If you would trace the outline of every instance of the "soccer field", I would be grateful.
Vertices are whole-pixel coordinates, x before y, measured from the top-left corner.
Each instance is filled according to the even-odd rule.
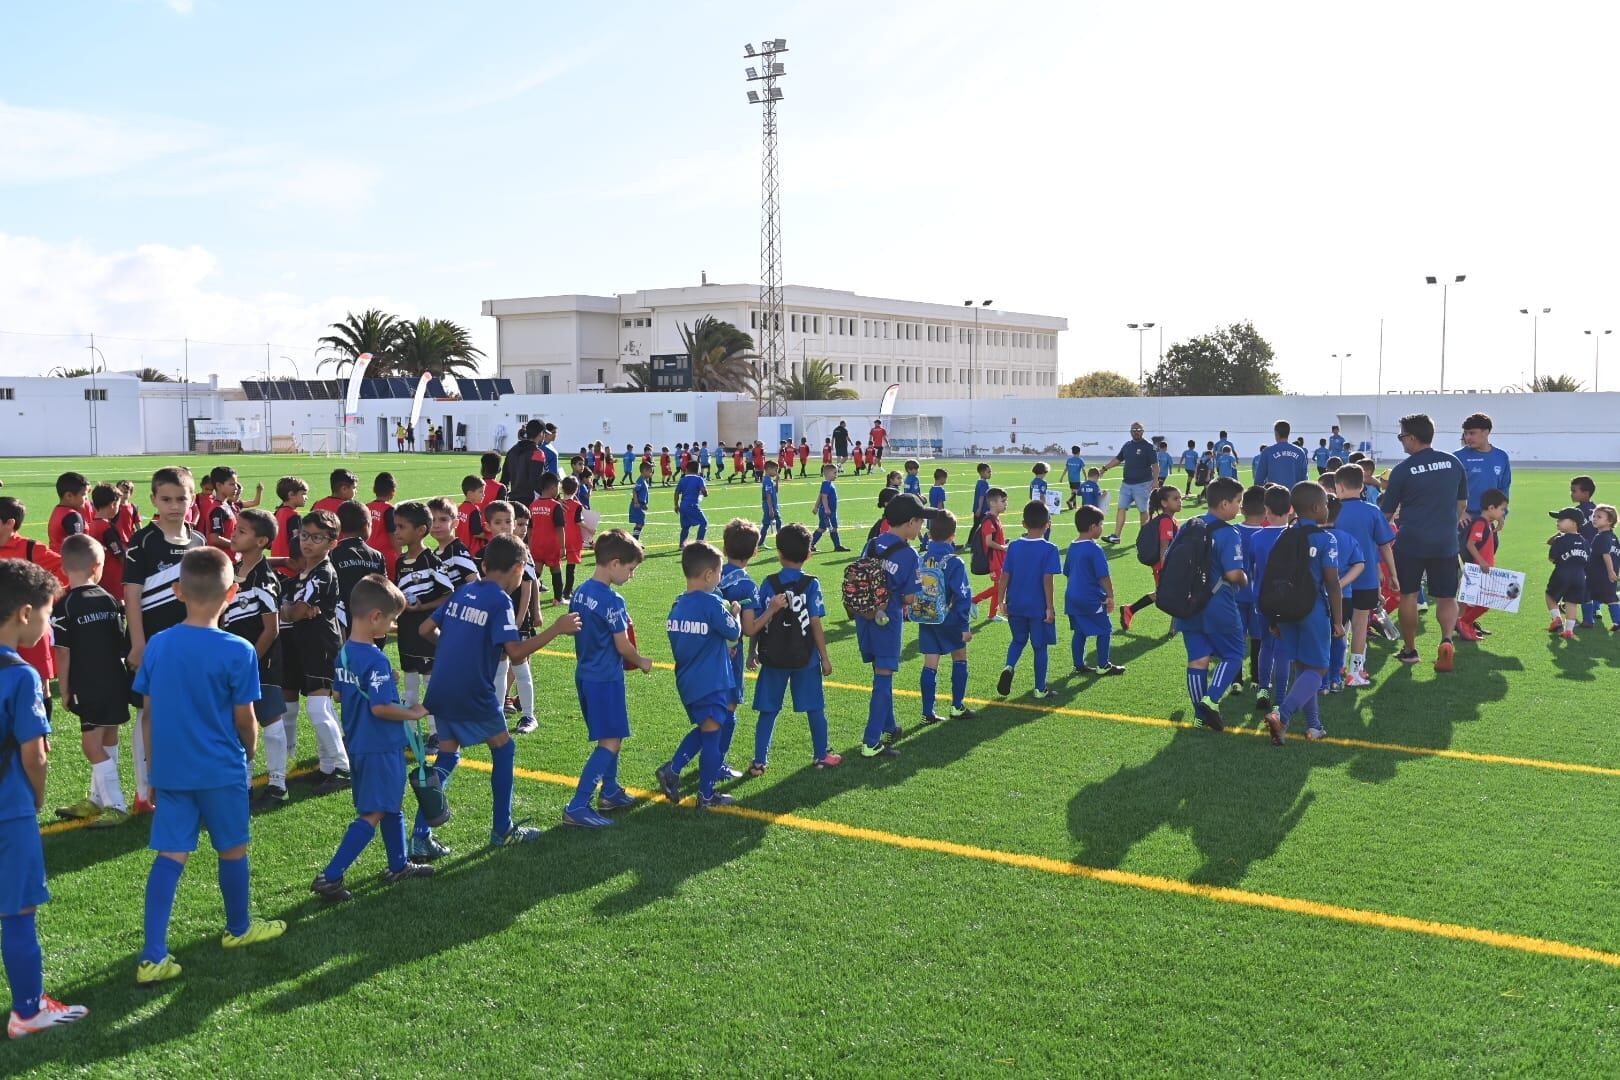
[[[873,763],[856,754],[870,682],[840,604],[830,603],[829,717],[842,768],[814,771],[804,717],[783,713],[766,776],[727,783],[738,804],[709,813],[652,799],[598,833],[554,828],[589,749],[573,688],[571,647],[564,638],[533,659],[542,728],[518,741],[517,816],[549,830],[538,844],[489,852],[488,750],[473,748],[448,791],[457,816],[439,835],[455,850],[433,879],[380,888],[380,844],[350,871],[354,900],[328,907],[307,890],[354,814],[347,793],[317,799],[295,783],[293,803],[253,819],[254,913],[290,922],[281,940],[227,953],[212,855],[200,851],[182,881],[170,939],[184,976],[153,993],[133,986],[146,869],[146,818],[107,832],[45,825],[52,902],[40,912],[48,992],[92,1009],[86,1022],[0,1048],[0,1073],[140,1075],[713,1074],[1466,1074],[1613,1075],[1620,1060],[1620,749],[1614,705],[1620,634],[1587,630],[1573,643],[1548,636],[1542,600],[1551,511],[1569,503],[1566,472],[1520,471],[1498,563],[1530,575],[1523,613],[1491,615],[1487,642],[1459,645],[1456,673],[1434,673],[1435,620],[1425,615],[1421,665],[1405,669],[1382,640],[1368,650],[1373,686],[1323,700],[1326,741],[1271,747],[1248,696],[1227,699],[1224,735],[1189,726],[1182,645],[1156,610],[1113,639],[1127,676],[1099,681],[1070,674],[1067,625],[1051,658],[1056,698],[1033,701],[1027,656],[1009,699],[993,692],[1009,638],[1004,624],[974,627],[969,697],[979,716],[920,728],[915,630],[895,681],[902,756]],[[643,795],[687,726],[659,626],[682,585],[670,490],[655,487],[646,561],[624,592],[655,671],[628,677],[632,729],[619,774]],[[237,466],[247,490],[296,472],[319,498],[334,464],[354,468],[367,498],[375,471],[394,471],[402,500],[456,492],[477,455],[368,455],[358,461],[256,456],[188,461]],[[144,481],[164,459],[0,460],[4,492],[28,503],[27,534],[42,539],[60,470]],[[46,812],[82,797],[88,776],[71,718],[58,708]],[[882,480],[865,476],[840,482],[846,545],[863,538]],[[735,514],[759,520],[756,484],[710,484],[711,540]],[[1148,590],[1129,527],[1110,559],[1122,603]],[[814,478],[782,484],[783,520],[813,520]],[[950,507],[965,519],[974,476],[971,462],[950,462]],[[848,556],[821,554],[807,566],[834,597]],[[1029,463],[996,462],[995,481],[1022,503]],[[731,761],[748,764],[755,716],[744,704]],[[605,528],[624,521],[625,491],[597,493]],[[1620,497],[1620,473],[1597,473],[1599,502]],[[302,719],[298,751],[308,759],[316,742]],[[1074,527],[1058,521],[1052,539],[1066,547]],[[776,567],[769,554],[754,562],[756,580]]]

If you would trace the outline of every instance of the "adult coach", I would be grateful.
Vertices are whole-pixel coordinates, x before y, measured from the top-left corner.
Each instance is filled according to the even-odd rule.
[[[1263,450],[1256,460],[1253,482],[1257,485],[1276,484],[1291,490],[1295,485],[1309,478],[1309,458],[1304,448],[1290,442],[1291,426],[1287,421],[1278,420],[1274,426],[1275,443]]]
[[[1331,426],[1331,432],[1328,438],[1328,449],[1330,457],[1338,457],[1344,460],[1348,447],[1348,442],[1341,433],[1340,426],[1335,424]]]
[[[873,460],[878,464],[882,462],[888,434],[880,418],[875,421],[869,433],[869,446],[872,451]]]
[[[1399,515],[1399,529],[1394,544],[1395,570],[1401,596],[1399,612],[1404,646],[1396,659],[1411,665],[1420,659],[1414,642],[1418,621],[1418,590],[1426,577],[1429,597],[1435,601],[1442,638],[1433,667],[1439,672],[1451,671],[1454,665],[1453,637],[1458,615],[1457,596],[1459,584],[1459,523],[1467,521],[1468,483],[1463,465],[1455,456],[1433,448],[1434,424],[1427,414],[1414,414],[1401,418],[1399,439],[1409,456],[1392,469],[1379,507],[1392,522]]]
[[[1506,452],[1493,446],[1490,438],[1493,426],[1492,419],[1485,413],[1475,413],[1466,418],[1462,425],[1463,446],[1454,454],[1462,464],[1467,480],[1467,512],[1470,517],[1480,512],[1482,494],[1494,488],[1509,495],[1512,481],[1511,464]]]
[[[835,455],[840,468],[849,457],[850,437],[846,423],[841,419],[832,432],[834,446]]]
[[[1120,498],[1116,514],[1116,527],[1110,535],[1104,538],[1105,543],[1118,544],[1122,533],[1127,509],[1134,505],[1139,509],[1141,526],[1145,527],[1149,519],[1149,505],[1151,493],[1158,479],[1158,460],[1156,447],[1143,437],[1145,429],[1139,421],[1130,426],[1130,439],[1113,458],[1101,467],[1101,474],[1105,474],[1116,466],[1123,466]]]
[[[526,506],[532,503],[536,497],[534,482],[538,475],[531,475],[531,464],[537,449],[536,441],[543,429],[543,422],[531,419],[523,428],[519,439],[506,454],[499,479],[507,488],[510,498]]]

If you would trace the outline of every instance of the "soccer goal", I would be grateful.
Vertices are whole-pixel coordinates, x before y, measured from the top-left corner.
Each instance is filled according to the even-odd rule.
[[[944,457],[943,417],[917,414],[896,414],[886,419],[885,425],[889,432],[885,457],[910,457],[920,459]]]
[[[355,456],[358,451],[358,441],[357,434],[345,429],[323,428],[314,428],[305,433],[303,437],[303,448],[310,458],[327,457],[344,457]]]

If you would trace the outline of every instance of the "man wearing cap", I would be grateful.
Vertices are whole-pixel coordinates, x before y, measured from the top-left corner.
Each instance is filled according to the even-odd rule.
[[[1395,568],[1401,592],[1400,621],[1404,646],[1396,658],[1406,664],[1416,664],[1420,658],[1414,643],[1418,621],[1418,592],[1426,577],[1429,597],[1435,601],[1441,636],[1434,667],[1442,673],[1454,669],[1454,648],[1452,640],[1458,616],[1457,595],[1460,577],[1458,524],[1468,521],[1468,482],[1462,463],[1455,456],[1433,448],[1434,424],[1426,414],[1414,414],[1401,418],[1399,439],[1409,456],[1390,470],[1388,483],[1380,501],[1380,509],[1392,522],[1399,517],[1394,549]]]
[[[869,540],[865,554],[880,562],[888,589],[888,604],[871,618],[855,616],[855,629],[862,660],[872,666],[873,678],[868,720],[860,753],[866,758],[899,756],[893,744],[904,734],[894,717],[893,680],[900,664],[903,641],[902,613],[918,592],[919,555],[914,546],[926,521],[939,515],[910,494],[893,495],[882,511],[889,530]]]
[[[1149,519],[1150,495],[1159,478],[1157,448],[1144,437],[1144,428],[1141,422],[1133,422],[1130,428],[1130,439],[1113,458],[1101,467],[1101,475],[1118,466],[1123,466],[1123,480],[1119,502],[1116,513],[1116,528],[1103,542],[1110,544],[1119,543],[1128,507],[1135,505],[1139,510],[1141,527],[1145,527]]]
[[[1467,478],[1467,512],[1470,517],[1480,512],[1480,501],[1485,492],[1494,488],[1509,496],[1512,478],[1510,462],[1506,452],[1493,446],[1490,438],[1493,426],[1492,419],[1485,413],[1475,413],[1464,419],[1462,427],[1463,446],[1454,454],[1462,464]]]

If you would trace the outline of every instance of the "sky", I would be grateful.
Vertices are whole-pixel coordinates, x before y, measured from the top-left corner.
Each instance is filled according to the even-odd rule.
[[[0,374],[87,364],[90,331],[110,367],[181,370],[188,337],[192,377],[311,374],[324,325],[368,306],[459,321],[494,358],[494,322],[479,315],[484,298],[594,292],[758,280],[760,117],[745,95],[743,43],[788,38],[780,122],[785,280],[867,294],[1066,316],[1061,377],[1108,369],[1135,376],[1138,341],[1126,322],[1160,323],[1166,344],[1248,318],[1273,345],[1287,392],[1346,393],[1439,388],[1442,295],[1424,276],[1468,277],[1448,292],[1445,387],[1502,390],[1536,370],[1594,380],[1593,330],[1620,329],[1620,201],[1614,198],[1612,43],[1620,39],[1620,4],[1367,2],[1347,8],[1289,3],[781,2],[764,26],[757,3],[228,3],[223,0],[56,0],[4,9],[5,63],[0,69]],[[1601,386],[1620,390],[1620,332],[1609,343]],[[1143,343],[1150,369],[1159,346],[1157,328]],[[1553,308],[1536,325],[1518,309]]]

